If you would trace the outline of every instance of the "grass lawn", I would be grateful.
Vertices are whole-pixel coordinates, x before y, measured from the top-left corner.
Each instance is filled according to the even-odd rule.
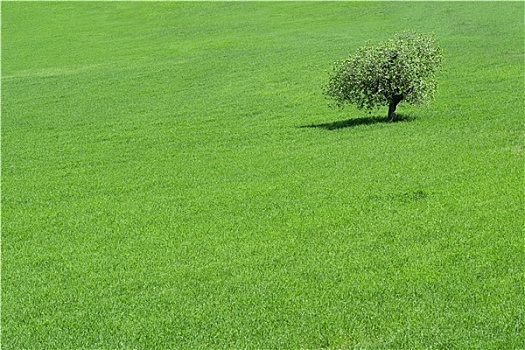
[[[524,2],[106,2],[2,2],[2,123],[1,127],[2,173],[2,349],[516,349],[525,348],[523,145],[524,85]],[[434,34],[446,54],[436,98],[428,107],[398,106],[401,122],[385,124],[386,108],[369,115],[351,107],[342,111],[330,109],[321,92],[333,63],[367,42],[380,42],[405,29]]]

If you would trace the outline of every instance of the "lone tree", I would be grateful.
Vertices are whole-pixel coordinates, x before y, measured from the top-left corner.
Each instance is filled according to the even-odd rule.
[[[432,37],[413,33],[397,34],[394,38],[381,43],[377,46],[368,45],[358,50],[347,59],[336,63],[334,67],[334,72],[325,88],[324,93],[330,98],[334,100],[336,106],[343,108],[346,103],[355,105],[360,109],[364,109],[370,111],[381,106],[388,106],[388,121],[393,122],[396,118],[396,107],[402,101],[412,104],[421,104],[432,98],[436,88],[435,75],[442,62],[442,50],[436,46]]]

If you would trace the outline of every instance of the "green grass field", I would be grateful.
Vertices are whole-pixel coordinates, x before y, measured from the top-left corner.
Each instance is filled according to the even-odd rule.
[[[524,80],[524,2],[285,2],[153,3],[2,2],[2,349],[525,349],[523,145]],[[320,89],[327,81],[333,63],[369,41],[377,43],[405,30],[433,33],[446,54],[436,98],[428,107],[398,106],[403,121],[385,124],[386,108],[371,115],[350,107],[342,111],[330,109]]]

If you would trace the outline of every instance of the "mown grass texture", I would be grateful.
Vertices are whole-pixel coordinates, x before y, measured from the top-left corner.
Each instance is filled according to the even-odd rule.
[[[2,7],[2,348],[7,349],[270,349],[379,349],[520,348],[524,345],[523,264],[523,3],[228,3],[145,3],[3,2]],[[436,99],[426,108],[399,105],[400,123],[382,123],[386,110],[370,115],[351,108],[339,111],[329,109],[321,91],[333,62],[369,41],[380,42],[405,29],[435,34],[446,55]]]

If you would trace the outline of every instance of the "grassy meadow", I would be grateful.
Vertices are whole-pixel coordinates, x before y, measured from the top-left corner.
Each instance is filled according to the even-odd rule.
[[[524,81],[524,2],[2,2],[1,6],[2,52],[1,106],[2,196],[2,349],[525,349],[523,145]],[[369,41],[377,43],[404,30],[433,33],[446,54],[436,98],[428,107],[398,106],[402,121],[385,124],[386,107],[370,115],[353,108],[332,110],[321,93],[333,63]]]

